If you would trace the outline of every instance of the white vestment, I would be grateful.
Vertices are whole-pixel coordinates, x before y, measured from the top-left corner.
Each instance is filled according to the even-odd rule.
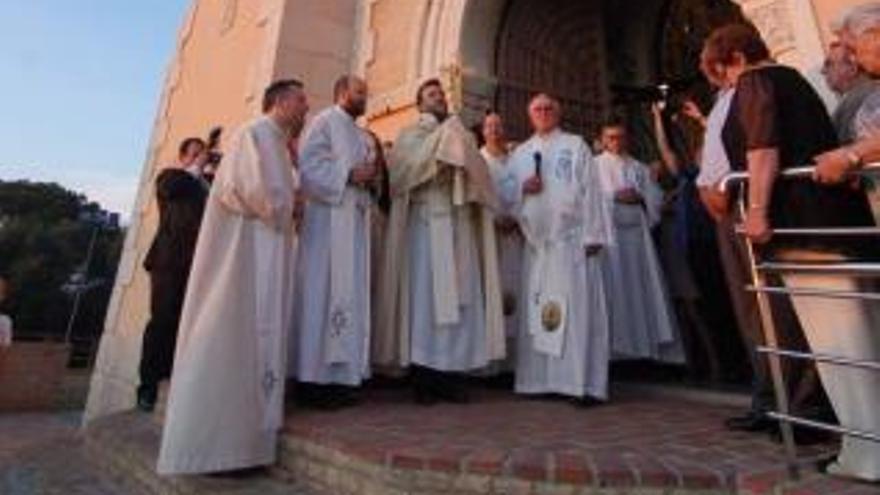
[[[13,337],[13,323],[11,319],[6,315],[0,313],[0,348],[10,347],[12,343]]]
[[[596,158],[603,194],[611,212],[615,233],[615,244],[603,254],[603,270],[609,303],[613,353],[616,358],[633,359],[651,359],[675,363],[684,363],[683,348],[669,300],[666,286],[650,230],[659,221],[662,192],[650,176],[648,167],[629,157],[605,152]],[[617,203],[614,198],[616,193],[627,188],[633,188],[643,197],[643,204],[635,205]]]
[[[287,331],[290,325],[295,249],[293,214],[295,188],[298,180],[287,151],[285,133],[270,117],[261,117],[243,126],[234,136],[213,183],[197,243],[182,314],[158,465],[159,474],[199,473],[221,471],[271,464],[275,461],[278,429],[282,426]]]
[[[501,360],[505,353],[496,245],[490,207],[497,203],[488,170],[471,135],[455,115],[441,123],[431,114],[422,114],[418,123],[403,129],[392,150],[389,168],[392,203],[378,309],[373,355],[377,365],[399,367],[414,364],[440,371],[470,371],[485,367],[492,360]]]
[[[518,229],[511,231],[498,228],[496,232],[496,236],[498,248],[499,269],[504,309],[505,333],[508,339],[514,339],[518,332],[522,310],[519,306],[520,294],[522,286],[523,238]],[[508,182],[516,181],[516,177],[510,172],[507,166],[510,155],[494,156],[484,147],[481,151],[483,157],[486,161],[494,184],[499,194]],[[497,213],[499,219],[507,219],[512,218],[512,211],[501,211]]]
[[[308,201],[300,234],[295,295],[293,332],[290,349],[290,373],[301,381],[323,384],[359,385],[369,374],[370,295],[370,213],[372,200],[368,192],[350,185],[348,181],[351,169],[375,158],[373,139],[356,124],[353,118],[337,105],[317,115],[307,128],[300,142],[299,167],[302,189]]]
[[[518,339],[516,377],[516,392],[529,394],[557,393],[578,397],[587,395],[602,399],[608,398],[609,329],[599,256],[587,257],[586,246],[607,246],[614,242],[608,212],[602,199],[595,166],[586,144],[581,137],[556,130],[547,137],[534,136],[515,150],[508,166],[516,180],[505,183],[502,189],[503,200],[514,212],[526,240],[520,306],[524,308]],[[537,195],[523,197],[521,184],[535,174],[537,153],[540,157],[544,191]],[[557,310],[555,324],[546,318],[545,310],[552,307]]]

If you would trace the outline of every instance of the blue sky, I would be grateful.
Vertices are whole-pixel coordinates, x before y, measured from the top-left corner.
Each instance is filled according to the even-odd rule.
[[[177,31],[190,0],[131,1],[127,0],[0,0],[0,173],[0,180],[26,179],[57,182],[86,194],[112,211],[121,212],[126,218],[131,208],[166,68],[173,53]]]

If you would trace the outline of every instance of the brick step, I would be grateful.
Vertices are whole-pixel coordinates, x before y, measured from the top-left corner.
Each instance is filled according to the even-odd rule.
[[[126,494],[141,495],[317,495],[314,491],[308,489],[288,477],[282,479],[265,474],[236,478],[223,478],[204,476],[185,476],[161,477],[155,471],[161,433],[160,426],[147,415],[135,412],[114,415],[94,421],[85,430],[85,447],[91,462],[100,467],[102,473],[114,483],[127,488]]]
[[[555,400],[526,400],[503,393],[487,392],[470,405],[438,405],[428,408],[414,405],[394,392],[372,391],[359,407],[331,413],[292,409],[289,413],[276,472],[335,494],[356,495],[400,495],[405,494],[450,495],[519,494],[653,494],[737,494],[750,473],[768,471],[785,472],[781,448],[761,436],[728,433],[718,426],[731,411],[723,407],[676,400],[618,396],[614,404],[584,411]],[[771,487],[784,486],[784,474]]]

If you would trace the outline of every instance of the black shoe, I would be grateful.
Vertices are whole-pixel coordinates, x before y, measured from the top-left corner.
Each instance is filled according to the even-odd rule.
[[[457,404],[465,404],[470,402],[470,394],[464,377],[449,373],[436,373],[433,388],[434,395],[441,401]]]
[[[150,413],[154,411],[157,400],[158,393],[157,388],[145,385],[140,385],[137,390],[137,409],[143,412]]]
[[[432,390],[426,387],[422,386],[415,386],[413,389],[413,399],[416,404],[424,406],[431,406],[436,404],[439,402],[439,398],[434,394]]]
[[[726,428],[732,431],[749,432],[768,432],[777,426],[777,422],[765,415],[751,412],[744,416],[729,418],[724,423]]]
[[[347,390],[348,387],[339,387],[332,385],[304,384],[300,384],[297,390],[297,404],[305,408],[327,411],[333,411],[348,407],[355,405],[357,401],[352,392]]]
[[[590,396],[585,395],[584,397],[575,398],[571,401],[576,407],[585,409],[600,406],[605,404],[605,401],[600,400]]]
[[[456,384],[444,387],[437,392],[440,399],[446,402],[457,404],[465,404],[470,403],[471,399],[469,391],[465,386]]]

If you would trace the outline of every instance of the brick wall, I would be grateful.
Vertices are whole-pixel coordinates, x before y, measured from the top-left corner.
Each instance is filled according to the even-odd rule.
[[[65,344],[41,342],[15,342],[11,348],[0,351],[0,412],[55,409],[62,394],[63,381],[67,372],[67,364],[70,352],[69,346]]]

